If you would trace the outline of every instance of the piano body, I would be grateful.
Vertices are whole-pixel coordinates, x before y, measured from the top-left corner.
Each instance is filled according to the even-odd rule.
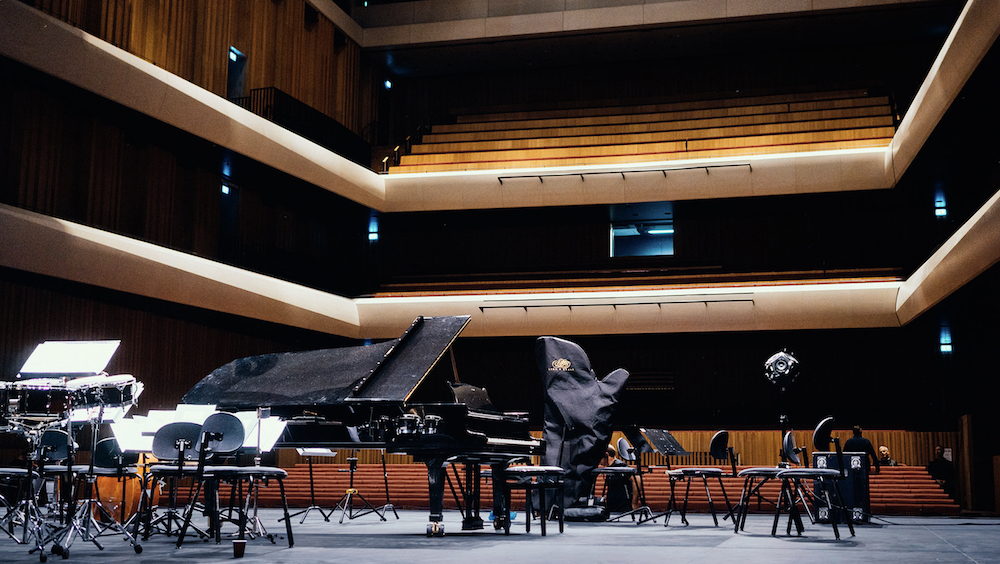
[[[447,463],[465,463],[465,479],[460,488],[463,496],[463,530],[484,528],[479,513],[479,490],[481,465],[488,465],[499,474],[511,463],[544,453],[546,443],[530,436],[526,413],[501,413],[493,409],[481,388],[451,382],[440,362],[469,321],[469,316],[418,317],[400,338],[381,343],[314,351],[271,354],[238,359],[217,369],[193,387],[181,400],[187,404],[215,404],[219,410],[254,410],[262,406],[286,420],[286,430],[275,447],[385,448],[387,452],[410,455],[427,466],[430,501],[428,534],[443,535],[442,515]],[[496,505],[503,502],[494,482],[494,515],[503,514]],[[494,523],[499,528],[510,524]]]

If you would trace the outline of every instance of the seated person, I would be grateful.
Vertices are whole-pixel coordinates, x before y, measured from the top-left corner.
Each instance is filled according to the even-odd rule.
[[[633,484],[630,476],[606,476],[606,496],[605,503],[608,514],[613,515],[619,513],[624,513],[632,510]],[[628,466],[625,462],[617,458],[615,447],[609,445],[600,465],[605,467]]]
[[[878,448],[879,453],[879,457],[878,459],[880,466],[897,466],[897,462],[890,457],[889,449],[883,445]]]

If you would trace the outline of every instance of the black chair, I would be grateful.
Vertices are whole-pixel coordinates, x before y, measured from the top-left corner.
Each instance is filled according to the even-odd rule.
[[[652,513],[645,500],[641,469],[638,464],[638,459],[632,446],[625,437],[620,437],[616,444],[618,456],[625,462],[627,466],[610,466],[596,468],[593,473],[604,476],[603,496],[609,508],[607,521],[618,521],[626,517],[630,517],[639,524],[651,519]],[[629,509],[624,511],[611,512],[608,499],[614,497],[613,488],[621,488],[619,495],[623,495],[628,499]],[[632,508],[632,491],[637,493],[638,507]]]
[[[760,493],[763,486],[770,481],[776,479],[778,473],[789,468],[789,464],[800,464],[799,454],[805,450],[795,446],[794,431],[787,431],[782,440],[782,446],[783,458],[788,462],[782,462],[776,467],[752,467],[741,470],[737,475],[745,480],[743,486],[740,500],[734,511],[734,533],[744,529],[746,518],[752,498],[756,497],[759,511],[764,500],[777,508],[778,502],[774,500],[766,500]],[[794,501],[802,506],[809,516],[810,521],[814,521],[808,502],[800,482],[795,482],[796,487],[793,492],[795,496]]]
[[[68,559],[70,547],[77,536],[83,540],[91,542],[101,550],[104,550],[97,537],[109,534],[120,534],[129,542],[137,554],[142,552],[142,547],[133,533],[129,532],[121,520],[117,519],[103,504],[98,481],[99,477],[117,478],[122,484],[123,490],[121,515],[124,516],[124,500],[128,480],[140,478],[138,469],[126,462],[127,457],[121,452],[114,437],[110,437],[94,442],[89,464],[74,466],[75,481],[73,490],[74,508],[70,520],[62,533],[57,535],[58,541],[53,545],[52,552]],[[92,436],[96,439],[96,428]],[[134,463],[139,459],[135,454]]]
[[[715,526],[718,526],[718,518],[709,488],[709,479],[717,479],[725,500],[728,512],[723,519],[733,514],[734,510],[730,502],[722,479],[725,474],[724,469],[713,467],[687,467],[665,471],[671,480],[671,496],[672,506],[677,505],[673,498],[674,482],[683,480],[687,482],[682,507],[680,511],[682,521],[685,525],[689,524],[686,518],[687,509],[690,495],[691,483],[701,478],[708,500],[709,507]],[[714,434],[710,442],[709,456],[721,462],[731,464],[732,470],[731,476],[736,476],[736,455],[728,444],[729,434],[727,430],[720,430]],[[669,524],[670,510],[665,515],[665,526]]]
[[[777,526],[781,512],[785,511],[790,515],[786,533],[790,535],[793,524],[800,536],[804,530],[795,493],[801,489],[803,480],[813,480],[813,496],[818,508],[823,507],[830,512],[830,522],[836,539],[840,540],[836,511],[844,511],[840,486],[840,481],[846,478],[846,470],[843,463],[843,454],[839,438],[831,438],[831,432],[834,421],[833,417],[827,417],[818,424],[813,434],[813,447],[818,451],[827,449],[830,443],[834,442],[840,470],[825,468],[798,468],[781,470],[775,477],[782,480],[782,486],[772,528],[772,536],[776,536]],[[855,533],[851,516],[847,515],[845,520],[853,537]],[[822,492],[821,496],[816,492]]]
[[[162,480],[168,488],[168,505],[164,508],[147,503],[144,519],[143,540],[147,540],[152,533],[176,534],[183,522],[182,512],[177,505],[181,479],[194,477],[198,470],[196,462],[201,446],[201,424],[189,422],[175,422],[162,426],[154,435],[152,446],[152,454],[158,462],[149,466],[148,475],[144,480],[152,480],[146,487],[155,487]],[[202,538],[206,536],[204,531],[195,528],[196,533]]]
[[[217,543],[221,542],[222,512],[218,497],[218,488],[221,483],[229,483],[233,489],[230,493],[238,513],[238,538],[243,541],[249,532],[251,536],[266,536],[274,543],[274,537],[266,533],[259,525],[252,528],[248,526],[250,510],[256,511],[255,489],[259,483],[275,479],[279,485],[289,547],[293,546],[294,542],[283,481],[287,476],[287,472],[280,468],[256,465],[245,466],[235,465],[207,465],[212,459],[230,456],[242,447],[246,435],[242,422],[234,415],[227,413],[215,413],[207,418],[202,428],[202,442],[199,450],[198,465],[195,474],[197,484],[194,495],[184,517],[182,531],[176,546],[181,547],[184,537],[183,533],[190,525],[194,503],[204,488],[206,501],[206,512],[209,516],[209,536],[214,536]],[[246,484],[246,497],[243,489]]]
[[[503,512],[499,521],[505,530],[505,534],[509,534],[512,491],[518,489],[525,490],[526,496],[525,520],[526,532],[530,532],[531,523],[535,510],[539,514],[541,535],[546,536],[546,524],[551,504],[551,511],[556,512],[560,533],[564,532],[564,514],[563,509],[565,504],[564,491],[566,470],[556,466],[516,465],[503,468]],[[536,493],[539,499],[538,508],[534,507],[533,497]],[[553,496],[549,501],[546,496],[546,492],[551,492]],[[497,475],[492,473],[493,479],[497,479]]]

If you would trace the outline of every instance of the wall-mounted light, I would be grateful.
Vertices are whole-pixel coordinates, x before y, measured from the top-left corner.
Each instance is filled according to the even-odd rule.
[[[384,82],[384,88],[388,90],[392,88],[392,84],[391,80],[387,79]]]
[[[647,231],[647,234],[652,235],[659,235],[674,234],[674,229],[671,227],[661,227],[659,228],[652,228]]]
[[[230,188],[227,184],[222,184],[221,189],[222,194],[226,195],[230,194]]]
[[[935,193],[935,199],[934,203],[935,211],[935,216],[939,218],[943,218],[947,216],[947,209],[945,196],[943,188],[944,187],[938,186]]]
[[[950,327],[946,325],[942,325],[940,329],[939,343],[940,353],[949,354],[953,352],[952,345],[952,339],[950,331]]]
[[[378,217],[377,213],[372,212],[369,219],[368,236],[368,240],[371,242],[376,242],[379,238],[379,234]]]

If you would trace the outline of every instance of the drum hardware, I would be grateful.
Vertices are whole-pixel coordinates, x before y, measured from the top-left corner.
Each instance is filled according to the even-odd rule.
[[[443,420],[442,416],[432,415],[426,415],[423,419],[423,434],[428,435],[437,434],[442,424]]]
[[[370,514],[375,513],[379,517],[381,521],[386,521],[384,514],[387,507],[392,508],[391,503],[379,508],[374,506],[360,494],[354,486],[354,476],[357,469],[357,465],[356,450],[352,450],[351,456],[347,459],[350,467],[346,470],[340,469],[341,472],[346,471],[350,472],[349,487],[331,511],[331,514],[340,511],[341,515],[339,522],[342,524],[345,517],[352,520]],[[355,508],[354,503],[354,497],[362,502],[361,508]]]
[[[421,420],[420,416],[416,414],[402,414],[396,420],[396,433],[397,437],[415,436],[420,433]]]
[[[137,540],[102,504],[96,481],[97,475],[95,471],[98,423],[103,420],[104,406],[99,404],[96,416],[90,420],[91,432],[91,455],[87,470],[77,475],[73,489],[70,515],[65,527],[55,536],[61,540],[53,544],[52,553],[68,559],[69,549],[78,534],[81,540],[92,542],[98,549],[104,550],[97,538],[111,531],[124,536],[130,543],[137,554],[142,552],[142,547]],[[85,494],[85,499],[81,499],[81,494]]]

